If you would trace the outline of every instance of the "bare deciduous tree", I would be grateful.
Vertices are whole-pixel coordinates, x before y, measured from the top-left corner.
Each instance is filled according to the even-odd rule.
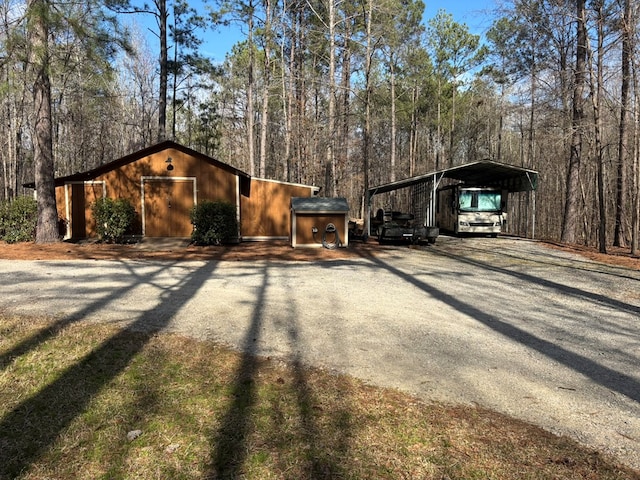
[[[577,232],[580,213],[580,179],[583,157],[583,138],[585,118],[584,106],[585,102],[584,94],[587,60],[587,47],[586,4],[585,0],[576,0],[576,56],[573,98],[573,108],[571,142],[571,147],[567,179],[567,189],[561,238],[563,242],[572,244],[577,242]]]

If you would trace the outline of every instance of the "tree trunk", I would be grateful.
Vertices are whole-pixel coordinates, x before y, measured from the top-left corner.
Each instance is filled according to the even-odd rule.
[[[529,114],[529,120],[528,133],[525,164],[523,164],[524,167],[531,168],[535,164],[534,160],[535,144],[535,122],[537,105],[536,104],[536,75],[535,70],[531,72],[530,90],[531,102]]]
[[[345,22],[345,30],[343,34],[341,64],[341,71],[342,73],[340,82],[341,86],[341,109],[340,113],[341,119],[340,132],[338,165],[341,165],[349,180],[350,186],[351,198],[359,198],[361,194],[357,193],[353,194],[354,189],[359,189],[357,174],[357,170],[352,163],[349,154],[350,148],[351,91],[352,93],[351,82],[352,77],[351,64],[352,53],[350,49],[351,29],[351,22]]]
[[[269,103],[271,75],[271,48],[272,24],[271,20],[272,12],[272,8],[270,0],[263,0],[263,6],[265,14],[265,19],[263,37],[264,38],[263,51],[264,58],[263,65],[263,86],[261,112],[260,147],[259,156],[259,163],[258,176],[265,177],[266,173],[268,133]]]
[[[448,166],[453,167],[456,161],[455,136],[456,120],[455,122],[456,110],[456,104],[457,82],[457,76],[454,75],[452,79],[451,104],[451,119],[450,124],[449,143]]]
[[[369,232],[370,228],[370,215],[368,215],[370,204],[370,200],[368,196],[369,182],[370,157],[371,147],[370,143],[371,133],[371,68],[372,68],[371,61],[373,47],[372,34],[372,26],[373,0],[367,0],[366,30],[365,69],[364,73],[365,81],[365,100],[364,98],[365,115],[363,137],[363,156],[364,208],[365,212],[364,216],[364,230],[367,236],[370,233],[376,234],[374,232]]]
[[[638,107],[638,101],[640,101],[640,96],[636,95],[635,112],[635,123],[634,142],[635,144],[633,162],[633,201],[632,224],[631,247],[631,254],[637,257],[640,253],[640,191],[640,136],[637,130],[637,126],[640,121],[640,110]]]
[[[31,51],[31,67],[34,72],[34,87],[33,91],[34,105],[34,145],[35,179],[38,215],[36,233],[36,243],[50,243],[59,241],[58,222],[55,194],[54,169],[52,131],[51,88],[49,74],[49,46],[48,42],[49,34],[48,15],[49,5],[46,0],[31,0],[28,6],[29,23],[28,32]]]
[[[640,80],[638,77],[639,73],[634,62],[632,62],[634,93],[634,107],[633,113],[634,123],[632,140],[633,148],[633,167],[632,174],[633,182],[632,186],[633,196],[632,228],[631,241],[631,253],[636,256],[640,254],[640,181],[640,133],[639,129],[640,121]]]
[[[255,126],[254,123],[254,107],[253,103],[254,87],[255,82],[254,77],[255,58],[254,45],[254,30],[253,18],[254,12],[253,1],[249,1],[248,31],[248,40],[249,56],[248,77],[247,90],[246,95],[247,99],[245,116],[247,128],[247,150],[249,166],[249,172],[251,176],[255,176],[255,164],[254,133]]]
[[[415,175],[416,167],[417,138],[417,115],[418,87],[414,85],[411,91],[411,114],[409,156],[409,176],[412,177]]]
[[[582,155],[582,139],[584,124],[584,104],[585,72],[587,56],[587,41],[585,0],[576,0],[577,26],[576,65],[573,98],[572,127],[570,157],[567,178],[567,191],[565,203],[561,241],[565,243],[576,243],[576,235],[579,219],[580,187],[580,178]]]
[[[292,136],[294,143],[294,155],[297,160],[294,173],[292,176],[297,182],[302,182],[302,173],[307,161],[307,154],[305,149],[308,132],[305,121],[305,114],[307,107],[307,96],[306,77],[302,74],[304,62],[304,46],[306,42],[305,30],[301,27],[305,24],[303,14],[301,9],[296,9],[294,32],[294,39],[293,44],[296,52],[292,51],[293,61],[292,70],[290,74],[293,84],[292,90],[295,92],[295,119],[291,122],[295,131],[292,130]]]
[[[622,42],[621,63],[622,71],[620,120],[617,170],[616,191],[615,227],[614,236],[614,246],[625,247],[626,245],[624,226],[626,215],[626,210],[625,206],[627,186],[626,169],[628,154],[628,132],[627,134],[630,82],[631,42],[631,0],[625,0],[622,21]]]
[[[179,52],[180,48],[179,39],[179,35],[174,35],[173,52],[173,59],[172,92],[172,104],[171,113],[172,117],[171,122],[171,138],[174,142],[176,139],[177,103],[178,81],[178,74],[177,69]],[[174,32],[178,32],[178,27],[176,10],[174,4],[174,16],[173,20],[174,24]],[[166,45],[165,47],[168,52],[168,48]],[[167,69],[167,76],[168,74],[168,67]],[[166,109],[166,102],[165,104],[165,111]],[[165,39],[166,37],[166,31],[165,33]]]
[[[328,100],[326,147],[326,163],[327,171],[326,194],[329,196],[337,196],[337,181],[334,148],[335,121],[336,101],[335,97],[336,87],[335,77],[336,61],[335,42],[336,44],[335,24],[336,26],[335,0],[328,0],[328,8],[329,16],[328,20],[329,32],[329,43]]]
[[[285,16],[288,10],[286,1],[285,0],[282,11],[281,28],[280,60],[282,64],[281,73],[281,94],[284,134],[284,149],[282,161],[282,167],[283,171],[282,178],[288,182],[292,182],[291,169],[291,148],[292,126],[292,109],[294,101],[294,84],[292,77],[295,66],[295,58],[296,50],[295,39],[292,34],[290,40],[290,50],[288,60],[286,57],[286,51],[285,46],[287,40],[285,22]],[[287,64],[288,66],[289,78],[287,78]]]
[[[603,47],[604,33],[603,0],[594,2],[594,8],[597,14],[597,48],[596,67],[597,69],[595,79],[593,77],[593,69],[589,67],[590,77],[591,94],[594,122],[595,151],[597,170],[598,214],[597,220],[598,224],[598,241],[600,253],[606,253],[607,244],[606,239],[606,228],[607,218],[606,213],[605,190],[604,165],[602,138],[601,101],[603,94],[603,59],[604,51]]]
[[[441,76],[438,72],[437,89],[437,131],[436,138],[437,146],[436,144],[435,167],[435,171],[439,170],[442,166],[442,160],[441,155],[442,151],[441,114],[442,92],[441,83]]]
[[[167,27],[168,13],[166,4],[166,0],[157,0],[158,12],[159,33],[160,45],[160,74],[159,97],[158,130],[158,142],[162,141],[166,139],[166,119],[167,101],[168,79],[168,57],[167,34]]]
[[[390,143],[390,175],[389,182],[396,182],[396,148],[397,126],[396,97],[395,99],[396,91],[396,85],[394,63],[394,55],[391,54],[389,63],[390,71],[390,107],[391,109],[390,114],[391,120]]]

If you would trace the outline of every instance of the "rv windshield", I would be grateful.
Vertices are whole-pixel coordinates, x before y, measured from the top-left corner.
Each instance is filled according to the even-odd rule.
[[[501,192],[497,191],[469,190],[461,190],[459,196],[459,207],[460,211],[475,212],[496,212],[501,210]]]

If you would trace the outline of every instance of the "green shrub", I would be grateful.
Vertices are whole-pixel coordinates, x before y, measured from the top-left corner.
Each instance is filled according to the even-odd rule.
[[[204,201],[192,209],[191,214],[191,222],[194,226],[192,237],[193,242],[200,245],[217,245],[234,242],[238,241],[238,230],[237,211],[235,205],[222,201]]]
[[[0,238],[8,243],[32,241],[35,239],[37,220],[37,204],[35,199],[31,197],[24,196],[18,197],[11,201],[3,201],[0,205]]]
[[[98,235],[102,241],[109,243],[119,243],[123,241],[124,236],[129,230],[135,218],[135,209],[127,199],[119,199],[103,198],[96,201],[92,204],[92,212],[96,225]]]

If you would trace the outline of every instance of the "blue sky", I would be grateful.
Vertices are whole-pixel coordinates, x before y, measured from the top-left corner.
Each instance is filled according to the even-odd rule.
[[[456,22],[467,24],[471,32],[477,34],[482,34],[491,26],[491,12],[496,6],[494,0],[424,0],[426,6],[424,18],[427,19],[434,17],[439,9],[443,9],[452,14]]]
[[[435,16],[439,9],[443,9],[452,14],[456,22],[466,24],[472,33],[482,34],[491,26],[491,10],[495,8],[495,0],[424,0],[426,5],[424,17],[425,21]],[[205,43],[202,48],[202,53],[212,58],[216,62],[222,62],[233,45],[242,38],[236,25],[216,31],[205,32]],[[200,2],[196,0],[189,2],[195,6]],[[152,44],[156,41],[153,37],[148,39]],[[140,23],[146,19],[139,18]]]
[[[456,22],[466,24],[472,33],[479,34],[483,34],[491,25],[491,12],[495,7],[495,0],[424,0],[425,4],[425,21],[435,16],[439,9],[443,9],[452,14]],[[207,34],[208,40],[206,47],[207,53],[214,58],[215,61],[222,61],[225,55],[230,49],[238,37],[234,34],[232,28],[226,31],[216,32],[210,32]]]

